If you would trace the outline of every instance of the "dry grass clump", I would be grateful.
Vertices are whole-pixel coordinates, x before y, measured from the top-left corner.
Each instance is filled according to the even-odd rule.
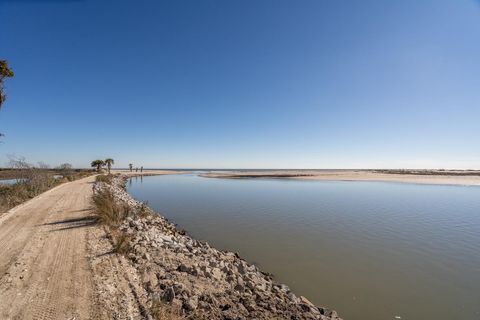
[[[113,249],[112,251],[116,253],[122,254],[126,254],[130,252],[132,248],[131,245],[131,236],[123,232],[117,231],[112,231]]]
[[[130,212],[128,206],[115,200],[112,192],[107,189],[103,189],[95,194],[93,197],[93,203],[96,209],[98,217],[98,221],[110,227],[110,228],[117,229],[125,219],[129,216]]]
[[[103,182],[109,184],[111,184],[113,176],[111,175],[97,175],[96,178],[96,182]]]
[[[150,215],[151,213],[151,212],[148,207],[148,204],[146,202],[142,202],[141,206],[137,209],[136,215],[141,218],[144,218]]]
[[[4,185],[0,186],[0,212],[7,210],[35,196],[35,194],[27,185],[18,183],[11,185]]]
[[[106,188],[95,193],[93,197],[93,202],[97,215],[97,220],[108,228],[111,237],[113,248],[113,252],[121,254],[127,254],[131,249],[131,237],[119,229],[120,226],[125,219],[132,214],[131,210],[127,205],[122,202],[117,200],[110,189]],[[100,178],[100,182],[106,182],[110,183],[111,179]],[[107,176],[97,176],[97,182],[99,177],[109,177]]]
[[[173,306],[163,302],[162,300],[158,298],[154,298],[153,300],[152,298],[152,303],[150,308],[150,312],[153,318],[157,320],[174,320],[183,319],[179,314],[178,310],[176,310]]]

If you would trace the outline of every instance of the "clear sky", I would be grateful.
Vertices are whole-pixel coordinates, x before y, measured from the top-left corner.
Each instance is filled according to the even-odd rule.
[[[400,1],[314,0],[244,0],[240,1],[180,0],[161,1],[155,0],[0,0],[0,58],[8,59],[16,77],[6,82],[9,99],[0,113],[0,131],[6,134],[0,147],[0,165],[5,163],[9,154],[22,155],[32,162],[43,161],[53,165],[67,161],[77,166],[88,166],[92,159],[113,157],[120,167],[130,162],[147,167],[232,168],[380,168],[443,167],[480,168],[480,2],[472,0],[404,0]]]

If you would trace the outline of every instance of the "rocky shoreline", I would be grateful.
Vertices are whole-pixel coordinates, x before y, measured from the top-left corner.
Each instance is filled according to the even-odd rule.
[[[340,319],[335,311],[316,306],[303,296],[297,297],[286,285],[275,282],[271,275],[260,270],[254,265],[248,263],[235,253],[217,250],[206,243],[195,240],[166,219],[142,203],[132,198],[124,189],[128,176],[118,175],[106,182],[96,182],[93,187],[94,194],[107,190],[113,195],[115,201],[127,207],[130,213],[123,221],[118,229],[124,241],[128,241],[128,249],[123,252],[126,263],[137,275],[144,306],[141,317],[148,319],[179,319],[183,318],[192,319],[316,319],[329,320]]]

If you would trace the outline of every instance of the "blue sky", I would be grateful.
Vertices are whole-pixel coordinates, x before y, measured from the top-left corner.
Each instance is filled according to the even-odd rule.
[[[147,167],[234,168],[374,168],[441,167],[480,168],[480,2],[469,0],[343,1],[323,0],[285,1],[281,0],[229,1],[37,0],[0,0],[0,58],[7,59],[17,75],[6,83],[9,98],[0,113],[0,131],[6,134],[0,147],[0,166],[12,154],[25,156],[30,162],[43,161],[53,165],[64,162],[86,167],[93,158],[113,157],[120,167],[130,162]]]

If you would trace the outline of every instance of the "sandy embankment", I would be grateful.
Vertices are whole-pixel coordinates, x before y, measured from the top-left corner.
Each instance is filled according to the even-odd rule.
[[[216,173],[218,172],[210,172],[202,175],[203,177],[218,178],[283,178],[309,180],[342,181],[368,181],[391,182],[421,184],[452,185],[457,185],[480,186],[480,171],[471,172],[457,171],[418,171],[414,173],[393,173],[394,171],[355,170],[279,170],[277,171],[235,171]]]

